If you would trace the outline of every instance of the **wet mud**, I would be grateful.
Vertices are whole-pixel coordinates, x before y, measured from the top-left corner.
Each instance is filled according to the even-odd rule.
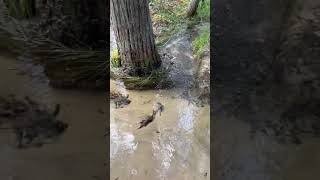
[[[18,99],[14,96],[10,96],[10,98],[0,98],[0,130],[11,130],[15,133],[16,137],[17,148],[23,148],[34,145],[40,147],[43,145],[46,139],[51,139],[58,136],[64,132],[67,128],[68,124],[58,120],[56,118],[60,111],[60,106],[61,105],[57,104],[52,112],[29,98],[28,96],[23,99]]]

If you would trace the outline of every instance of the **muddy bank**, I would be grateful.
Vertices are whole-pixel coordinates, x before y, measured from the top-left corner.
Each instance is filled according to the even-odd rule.
[[[15,144],[15,137],[13,131],[1,131],[0,146],[0,154],[1,164],[0,179],[11,179],[41,180],[45,179],[52,180],[62,179],[60,180],[81,179],[85,180],[92,179],[102,179],[106,177],[106,168],[104,167],[105,153],[105,140],[104,136],[106,124],[106,113],[109,109],[105,103],[105,93],[62,90],[52,89],[48,84],[48,79],[44,76],[42,67],[20,61],[16,61],[14,57],[6,55],[3,52],[0,56],[0,76],[2,77],[0,83],[0,92],[1,96],[7,97],[14,92],[17,97],[23,97],[28,96],[40,103],[50,107],[55,104],[60,104],[61,110],[57,117],[58,119],[69,124],[68,130],[63,135],[53,142],[45,145],[39,148],[16,149]]]
[[[195,57],[196,61],[197,61],[196,80],[196,86],[199,90],[200,98],[203,102],[210,103],[210,77],[210,41],[209,43],[205,48],[203,54],[199,57]],[[204,24],[196,26],[193,30],[191,40],[192,38],[194,42],[194,38],[200,34],[198,33],[203,33],[206,28],[210,29],[209,28],[210,24],[204,23]]]

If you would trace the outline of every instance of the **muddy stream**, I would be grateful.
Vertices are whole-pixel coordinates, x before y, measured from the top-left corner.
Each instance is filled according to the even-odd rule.
[[[174,87],[169,89],[155,90],[145,90],[141,91],[127,90],[121,81],[112,80],[110,83],[111,91],[115,91],[129,96],[131,103],[121,108],[116,108],[115,104],[111,100],[110,138],[111,180],[193,180],[210,179],[210,134],[209,129],[210,125],[210,107],[207,105],[200,105],[193,102],[197,101],[191,90],[194,84],[195,62],[192,58],[190,36],[187,32],[182,32],[182,34],[173,39],[159,52],[171,58],[162,59],[164,67],[168,68],[169,73],[169,77],[174,83]],[[164,108],[162,114],[156,114],[155,119],[148,126],[138,129],[139,123],[146,115],[150,115],[153,110],[153,106],[158,102],[162,104]]]
[[[106,114],[102,113],[106,111],[106,93],[87,92],[72,90],[61,90],[53,89],[48,86],[48,80],[44,77],[41,67],[32,65],[27,62],[18,61],[12,56],[0,53],[0,74],[1,78],[0,85],[0,95],[4,97],[14,93],[17,97],[29,96],[35,100],[45,104],[51,106],[57,103],[61,104],[61,111],[57,118],[69,124],[68,129],[55,141],[38,148],[17,149],[15,145],[15,137],[11,130],[0,130],[0,180],[69,180],[73,179],[82,180],[100,180],[105,179],[106,173],[106,168],[104,164],[106,156],[106,148],[104,135],[106,124]]]
[[[111,105],[111,122],[110,126],[111,132],[111,149],[110,153],[111,161],[111,179],[134,179],[138,180],[167,179],[185,180],[192,179],[209,179],[209,142],[209,106],[198,107],[181,98],[175,97],[176,93],[169,91],[164,91],[160,93],[156,91],[124,91],[129,94],[131,102],[127,107],[116,109],[114,105]],[[150,114],[154,103],[161,102],[164,106],[164,110],[161,114],[157,114],[155,120],[146,127],[138,129],[138,122],[146,115]],[[121,83],[112,82],[111,87],[121,89]]]

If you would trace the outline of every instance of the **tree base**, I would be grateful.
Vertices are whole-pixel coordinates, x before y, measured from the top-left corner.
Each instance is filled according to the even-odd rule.
[[[138,77],[140,76],[131,76],[126,73],[123,72],[127,72],[126,71],[120,68],[114,69],[114,67],[111,71],[111,78],[114,79],[122,80],[127,89],[132,90],[140,90],[161,89],[165,89],[170,88],[172,87],[172,83],[167,79],[167,76],[165,72],[161,70],[156,70],[152,71],[150,75],[146,76]]]

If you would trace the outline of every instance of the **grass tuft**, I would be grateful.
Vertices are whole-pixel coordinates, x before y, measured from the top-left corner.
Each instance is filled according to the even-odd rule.
[[[118,49],[117,48],[113,50],[111,54],[111,58],[110,60],[111,64],[111,67],[115,68],[119,68],[121,65],[120,57]]]
[[[163,85],[168,84],[170,83],[165,81],[167,81],[166,78],[167,77],[164,71],[159,69],[157,70],[153,70],[149,76],[145,77],[130,77],[122,78],[123,81],[127,89],[144,90],[149,89],[153,89],[159,87],[159,88]]]
[[[193,51],[196,57],[196,58],[201,59],[203,57],[204,53],[209,47],[210,37],[209,28],[207,28],[201,31],[199,36],[195,38],[195,39],[192,44],[193,48]]]

